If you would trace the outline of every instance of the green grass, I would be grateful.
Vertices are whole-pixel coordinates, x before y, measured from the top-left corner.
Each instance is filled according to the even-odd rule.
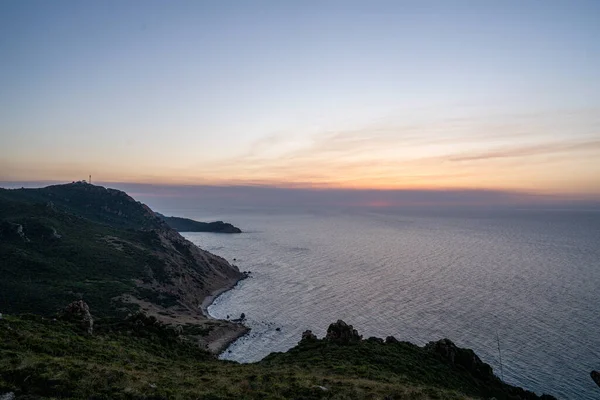
[[[538,397],[495,381],[480,381],[462,369],[448,364],[422,348],[407,343],[383,344],[364,341],[354,345],[339,345],[322,340],[304,343],[285,353],[272,354],[260,363],[242,365],[217,359],[177,334],[173,329],[159,324],[154,319],[140,316],[127,320],[107,319],[96,322],[94,336],[85,335],[76,325],[37,316],[25,315],[7,317],[0,321],[0,393],[12,391],[23,398],[108,399],[415,399],[468,399],[472,398],[521,399]]]
[[[61,212],[51,212],[37,205],[24,205],[21,209],[22,215],[5,216],[4,221],[21,225],[30,242],[26,242],[19,238],[0,240],[0,261],[3,278],[0,282],[0,308],[6,312],[31,312],[49,314],[78,298],[84,298],[99,315],[115,314],[117,307],[111,299],[124,293],[136,293],[133,279],[147,276],[149,266],[158,271],[155,275],[160,275],[160,262],[145,246],[147,233],[114,228]],[[43,236],[40,232],[50,231],[53,227],[61,236],[60,240]],[[107,240],[110,236],[118,238],[122,250]]]

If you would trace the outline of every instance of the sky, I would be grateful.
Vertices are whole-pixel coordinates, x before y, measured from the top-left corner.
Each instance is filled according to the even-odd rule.
[[[596,0],[414,1],[103,1],[99,2],[8,0],[0,2],[0,182],[69,181],[84,179],[126,184],[201,186],[269,187],[327,190],[499,191],[600,200],[600,2]]]

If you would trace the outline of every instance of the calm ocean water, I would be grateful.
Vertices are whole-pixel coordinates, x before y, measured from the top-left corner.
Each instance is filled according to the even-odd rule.
[[[222,357],[241,362],[257,361],[273,351],[284,351],[296,344],[304,330],[311,329],[321,338],[330,323],[340,318],[355,326],[364,337],[389,335],[421,345],[447,336],[460,346],[471,348],[501,376],[496,336],[500,338],[504,381],[541,393],[545,392],[566,399],[599,399],[600,390],[589,377],[591,369],[600,369],[600,212],[567,211],[443,212],[432,213],[377,209],[345,209],[291,212],[250,210],[215,213],[187,210],[186,215],[201,220],[223,219],[240,227],[246,233],[239,235],[192,233],[184,235],[201,247],[226,258],[244,270],[252,270],[252,277],[218,298],[208,311],[217,318],[236,317],[245,312],[252,333],[234,343]]]

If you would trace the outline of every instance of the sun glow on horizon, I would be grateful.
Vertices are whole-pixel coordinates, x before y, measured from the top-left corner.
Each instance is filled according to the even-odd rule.
[[[315,189],[440,190],[483,189],[600,198],[600,68],[600,27],[588,16],[596,14],[594,8],[507,4],[439,4],[434,13],[415,5],[347,5],[341,7],[305,3],[231,8],[223,4],[208,7],[201,2],[171,7],[145,7],[135,2],[119,4],[116,11],[101,4],[84,5],[75,19],[68,1],[55,6],[39,2],[35,8],[16,4],[0,4],[5,19],[0,34],[14,39],[0,43],[6,70],[0,77],[0,181],[73,181],[92,175],[103,181],[147,184],[257,186]]]

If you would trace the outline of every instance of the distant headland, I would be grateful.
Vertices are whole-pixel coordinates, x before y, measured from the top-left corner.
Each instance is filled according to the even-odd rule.
[[[222,221],[206,222],[201,222],[186,218],[170,216],[171,217],[165,216],[159,213],[155,213],[160,217],[172,228],[180,232],[201,232],[224,233],[230,234],[237,233],[242,233],[241,229],[231,224]]]

